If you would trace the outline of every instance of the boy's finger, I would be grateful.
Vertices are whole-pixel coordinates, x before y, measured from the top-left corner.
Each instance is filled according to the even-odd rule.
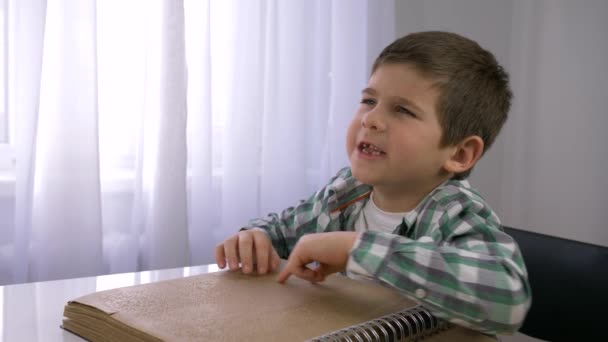
[[[215,249],[215,259],[217,264],[220,269],[223,269],[226,265],[225,255],[224,250],[224,243],[217,245]]]
[[[256,255],[257,265],[257,269],[258,273],[263,274],[267,272],[269,264],[269,260],[268,256],[269,256],[271,247],[269,242],[264,233],[253,233],[254,248]]]
[[[297,257],[297,255],[292,255],[289,259],[287,264],[283,270],[282,270],[276,280],[280,283],[284,283],[292,274],[300,278],[308,281],[315,282],[318,277],[316,272],[310,268],[306,267],[307,263],[306,260],[302,260]]]
[[[317,282],[324,282],[327,277],[327,276],[340,271],[342,269],[325,264],[318,264],[320,265],[316,268],[315,269],[316,274],[317,272],[318,279],[317,277]]]
[[[282,284],[293,274],[294,274],[293,270],[297,269],[297,265],[294,261],[296,258],[297,250],[294,249],[292,253],[285,266],[279,274],[276,281]]]
[[[291,273],[287,267],[281,271],[277,277],[276,281],[282,284],[291,276]]]
[[[247,274],[253,270],[253,258],[252,254],[253,250],[253,238],[251,232],[244,231],[244,232],[239,233],[238,246],[239,251],[240,259],[242,266],[243,272]]]
[[[277,279],[278,283],[283,283],[292,275],[296,276],[304,280],[309,281],[314,283],[319,281],[320,278],[318,273],[310,269],[305,266],[299,267],[291,270],[286,267],[279,275]]]
[[[231,271],[237,270],[239,261],[238,258],[238,252],[237,248],[238,248],[237,242],[238,240],[238,236],[233,236],[225,241],[223,245],[224,245],[224,252],[228,266]]]
[[[279,256],[274,248],[271,249],[271,250],[269,262],[271,269],[269,270],[273,271],[276,270],[279,266],[281,261]]]
[[[319,266],[314,270],[318,273],[323,276],[323,278],[324,280],[326,276],[337,272],[341,270],[340,269],[335,267],[330,266],[326,264],[319,264]]]

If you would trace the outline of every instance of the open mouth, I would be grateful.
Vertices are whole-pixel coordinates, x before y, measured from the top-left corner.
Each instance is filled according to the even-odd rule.
[[[361,142],[358,146],[359,151],[363,153],[368,155],[379,156],[385,155],[386,153],[375,145],[365,142]]]

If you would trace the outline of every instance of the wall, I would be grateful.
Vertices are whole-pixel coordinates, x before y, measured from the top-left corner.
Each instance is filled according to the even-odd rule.
[[[605,60],[608,55],[608,21],[604,20],[608,14],[608,2],[600,0],[567,1],[479,0],[404,0],[396,2],[396,30],[398,36],[420,30],[448,30],[468,36],[493,52],[510,73],[515,97],[510,117],[495,145],[479,164],[471,177],[471,181],[485,196],[502,218],[504,224],[542,233],[608,246],[608,236],[604,216],[608,206],[604,194],[608,192],[608,182],[603,177],[608,169],[608,154],[603,148],[608,145],[608,87],[606,83],[608,76]]]

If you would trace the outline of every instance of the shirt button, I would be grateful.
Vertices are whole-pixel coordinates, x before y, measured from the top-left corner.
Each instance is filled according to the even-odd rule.
[[[417,289],[415,292],[416,297],[420,298],[421,299],[425,297],[426,297],[427,294],[425,290],[423,289]]]

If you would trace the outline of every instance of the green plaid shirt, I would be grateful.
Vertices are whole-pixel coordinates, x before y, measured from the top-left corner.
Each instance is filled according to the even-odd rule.
[[[375,231],[364,231],[352,248],[347,266],[347,272],[371,277],[399,290],[423,304],[437,317],[490,334],[515,332],[522,323],[531,301],[531,296],[525,265],[518,247],[512,238],[503,232],[498,218],[477,192],[471,188],[467,181],[449,180],[438,187],[425,197],[414,210],[406,214],[401,224],[397,226],[392,234]],[[278,254],[283,258],[287,258],[301,236],[312,233],[336,231],[354,231],[354,224],[368,199],[372,188],[358,181],[352,176],[350,168],[344,168],[326,186],[307,200],[285,210],[280,215],[270,214],[265,218],[251,220],[246,228],[258,227],[267,231]]]

